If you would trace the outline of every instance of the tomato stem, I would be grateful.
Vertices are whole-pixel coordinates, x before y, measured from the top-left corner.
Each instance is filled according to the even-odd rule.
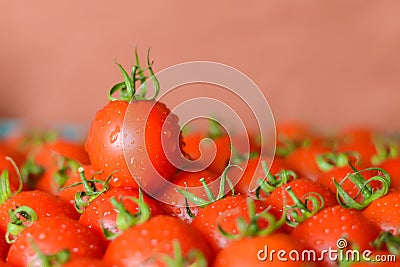
[[[150,218],[151,214],[150,210],[148,206],[143,200],[143,199],[126,196],[121,196],[118,202],[114,197],[110,199],[112,204],[118,212],[116,223],[116,227],[111,230],[105,228],[103,223],[101,221],[101,226],[104,236],[108,239],[114,239],[121,234],[126,230],[133,226],[139,225],[145,222]],[[122,202],[125,199],[132,201],[138,205],[138,212],[134,214],[130,213]]]
[[[27,206],[22,206],[15,209],[10,209],[9,211],[10,221],[7,226],[7,231],[5,236],[6,242],[10,244],[14,242],[18,235],[27,227],[31,226],[33,222],[37,221],[38,219],[36,212],[31,208]]]
[[[362,210],[375,200],[385,195],[389,192],[391,181],[390,175],[384,170],[381,168],[373,167],[364,169],[359,171],[350,163],[349,164],[354,171],[354,172],[348,175],[338,183],[336,180],[332,180],[337,189],[336,194],[337,199],[340,205],[346,208],[353,208],[358,210]],[[348,179],[358,188],[357,194],[353,198],[342,188],[342,184]],[[363,177],[361,173],[369,171],[377,171],[378,175],[373,176],[367,180]],[[381,185],[378,189],[374,189],[369,185],[374,181],[378,181]],[[360,202],[356,201],[356,200],[361,194],[362,198]]]

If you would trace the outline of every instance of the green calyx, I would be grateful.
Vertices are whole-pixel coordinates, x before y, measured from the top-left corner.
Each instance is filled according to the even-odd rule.
[[[113,229],[106,229],[101,222],[101,227],[103,231],[105,237],[110,240],[115,238],[121,234],[126,230],[133,226],[139,225],[149,220],[150,216],[151,216],[151,212],[148,206],[144,201],[141,193],[139,198],[130,197],[126,196],[120,197],[119,202],[115,198],[111,198],[110,200],[112,204],[118,212],[116,223],[116,227]],[[137,204],[138,208],[138,212],[134,214],[130,213],[121,201],[125,199],[130,200]]]
[[[0,205],[4,203],[6,201],[11,197],[18,194],[22,191],[23,186],[23,182],[22,177],[16,164],[10,157],[6,157],[7,160],[10,161],[17,173],[19,180],[19,188],[14,192],[11,191],[11,189],[9,177],[9,172],[7,169],[3,170],[3,171],[0,176]]]
[[[284,188],[288,194],[291,198],[295,204],[286,207],[286,214],[285,216],[286,220],[286,224],[292,227],[295,227],[307,219],[312,217],[319,211],[324,208],[325,201],[323,197],[319,194],[315,192],[309,192],[302,196],[301,200],[295,195],[290,186]],[[284,194],[284,192],[281,193]]]
[[[85,191],[76,192],[74,201],[76,210],[82,214],[85,209],[92,201],[105,192],[109,190],[109,182],[112,177],[113,173],[109,175],[107,179],[104,181],[92,178],[93,179],[88,180],[85,176],[83,167],[79,167],[77,171],[78,171],[82,182],[75,183],[69,186],[64,187],[59,190],[63,190],[74,187],[79,185],[83,185]],[[101,191],[96,188],[96,184],[102,185]],[[100,173],[98,172],[93,175],[95,176]]]
[[[371,163],[376,166],[379,165],[386,160],[389,159],[395,158],[399,156],[399,146],[397,142],[393,140],[388,140],[378,139],[374,141],[374,143],[377,153],[371,157]]]
[[[358,171],[352,164],[349,164],[354,172],[348,175],[338,183],[335,179],[333,182],[336,187],[336,196],[338,201],[340,205],[346,208],[353,208],[359,210],[361,210],[368,206],[372,202],[380,198],[388,193],[390,188],[391,183],[391,179],[389,175],[386,171],[381,168],[373,167]],[[347,180],[350,180],[358,189],[357,194],[353,198],[342,188],[342,184]],[[373,176],[367,180],[363,177],[362,173],[367,171],[377,171],[378,175]],[[370,184],[375,181],[380,182],[381,186],[376,189],[372,188]],[[361,195],[362,197],[360,202],[355,200]]]
[[[234,187],[227,175],[227,171],[232,167],[236,167],[240,168],[239,166],[235,165],[230,165],[226,167],[221,176],[219,191],[217,196],[215,196],[208,184],[206,182],[204,178],[201,178],[200,181],[202,184],[206,194],[208,200],[202,198],[188,191],[187,192],[187,187],[185,190],[178,188],[174,189],[178,192],[183,195],[186,199],[188,201],[198,206],[203,208],[212,203],[218,200],[223,198],[225,195],[225,185],[227,182],[229,186],[232,193],[233,195],[234,193]],[[188,203],[187,204],[187,208],[189,215],[191,214]]]
[[[400,235],[395,236],[390,232],[382,232],[380,234],[377,239],[376,239],[372,242],[372,246],[376,247],[379,251],[380,250],[385,246],[388,251],[392,254],[397,256],[398,258],[400,255]]]
[[[183,254],[181,246],[178,240],[172,240],[173,255],[165,254],[157,254],[147,260],[147,261],[143,263],[147,266],[147,264],[153,266],[152,263],[157,262],[162,262],[165,266],[170,267],[205,267],[209,265],[206,258],[202,252],[196,249],[192,249],[185,255]]]
[[[70,174],[76,172],[80,166],[79,163],[73,160],[63,157],[62,157],[59,162],[57,171],[54,173],[53,178],[59,188],[63,187],[68,179]]]
[[[355,152],[328,152],[316,156],[315,160],[320,170],[324,172],[328,172],[336,167],[344,167],[351,163],[351,159],[354,159],[356,164],[358,164],[360,157],[359,153]]]
[[[44,168],[43,168],[35,162],[34,157],[33,155],[30,155],[21,167],[21,176],[24,184],[25,184],[30,188],[34,188],[35,184],[35,180],[31,178],[36,178],[41,176],[44,172]]]
[[[259,185],[256,190],[256,196],[259,200],[261,191],[268,195],[268,194],[272,193],[275,189],[293,180],[297,179],[297,175],[294,171],[290,170],[282,170],[278,172],[274,175],[270,173],[267,166],[265,160],[260,163],[262,164],[263,172],[265,173],[265,177],[262,179],[260,179],[258,183]]]
[[[26,228],[32,225],[32,223],[38,220],[38,218],[36,212],[31,208],[27,206],[22,206],[15,209],[10,209],[9,211],[10,221],[7,226],[7,231],[5,237],[7,243],[10,244],[14,242],[19,234]]]
[[[45,267],[60,267],[69,261],[71,256],[71,252],[67,249],[63,249],[54,254],[46,255],[41,251],[39,247],[35,244],[33,240],[31,238],[30,243],[30,244],[35,253],[36,253],[37,257],[40,261],[40,266]],[[34,260],[32,260],[31,264],[35,264],[36,260],[35,258]]]
[[[113,86],[109,92],[108,97],[110,101],[120,100],[129,102],[132,100],[154,100],[158,95],[160,88],[159,82],[158,81],[154,74],[152,67],[153,62],[149,58],[150,49],[148,49],[147,56],[147,68],[142,70],[138,55],[136,47],[135,52],[136,65],[132,65],[131,77],[120,64],[116,63],[123,75],[124,81]],[[146,98],[146,82],[148,78],[152,79],[155,89],[155,94],[150,98]],[[137,93],[136,86],[138,82],[140,84],[139,91]],[[117,92],[121,93],[118,98],[113,96]],[[151,76],[146,76],[144,73],[147,69],[150,75]]]
[[[248,211],[250,220],[247,223],[244,217],[239,217],[236,222],[237,226],[237,234],[229,233],[223,229],[219,221],[223,219],[225,214],[235,212],[235,209],[231,210],[228,210],[219,217],[217,221],[217,228],[220,234],[225,237],[231,239],[241,239],[246,237],[261,236],[269,235],[270,234],[282,226],[285,221],[285,216],[283,216],[278,220],[270,213],[269,213],[268,209],[263,211],[259,213],[256,213],[255,204],[253,198],[247,197],[247,203]],[[262,229],[259,226],[259,220],[263,220],[267,222],[267,227]]]

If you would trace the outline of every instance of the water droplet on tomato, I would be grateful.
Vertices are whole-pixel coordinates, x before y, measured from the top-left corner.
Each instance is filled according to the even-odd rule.
[[[115,187],[120,187],[122,183],[122,181],[117,177],[113,177],[111,181],[110,182],[111,185]]]

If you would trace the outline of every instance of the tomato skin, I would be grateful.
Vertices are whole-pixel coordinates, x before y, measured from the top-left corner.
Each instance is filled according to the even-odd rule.
[[[9,248],[9,244],[5,241],[4,235],[3,234],[0,238],[0,262],[5,260],[8,253]],[[0,265],[1,267],[1,263]]]
[[[174,184],[184,187],[201,187],[195,191],[189,190],[189,191],[202,198],[207,199],[206,193],[200,180],[203,177],[205,181],[208,184],[217,179],[218,175],[211,171],[206,169],[202,171],[196,172],[190,172],[182,171],[176,174],[176,175],[171,182]],[[193,218],[188,214],[186,206],[185,197],[182,195],[180,195],[177,201],[173,206],[167,203],[160,203],[166,212],[172,216],[175,216],[188,223],[192,222]],[[198,206],[193,206],[189,208],[194,216],[195,216],[199,213],[202,208]],[[170,194],[169,192],[163,192],[164,196]]]
[[[213,266],[216,267],[223,267],[227,266],[232,267],[255,266],[253,267],[264,266],[274,266],[278,267],[283,266],[291,266],[296,267],[305,266],[318,266],[310,262],[298,261],[290,261],[288,254],[291,250],[299,251],[300,255],[304,248],[298,241],[290,237],[289,235],[281,233],[273,233],[266,236],[246,238],[232,242],[226,247],[219,251],[214,261]],[[289,261],[282,261],[277,259],[277,254],[273,255],[272,261],[269,256],[269,254],[272,249],[278,252],[279,250],[283,250],[287,253],[285,256]],[[258,254],[260,250],[265,250],[266,245],[268,249],[267,254],[268,256],[265,261],[258,259]],[[264,257],[265,253],[261,253],[260,258]]]
[[[109,200],[114,197],[118,202],[120,197],[128,196],[130,197],[139,198],[139,193],[137,189],[136,190],[121,188],[111,188],[110,190],[104,193],[92,201],[86,208],[79,218],[79,222],[90,229],[100,237],[105,243],[109,243],[109,242],[104,235],[101,228],[101,221],[106,229],[111,230],[116,226],[116,220],[118,212]],[[163,214],[164,212],[156,201],[144,195],[143,196],[144,202],[149,206],[152,216]],[[133,214],[137,213],[138,207],[136,203],[128,199],[123,199],[122,202],[128,211]]]
[[[291,236],[301,242],[308,248],[315,250],[317,253],[321,254],[323,250],[336,249],[338,240],[345,237],[349,245],[350,244],[356,244],[361,251],[368,249],[372,249],[370,242],[377,238],[380,230],[358,211],[351,209],[346,209],[338,205],[334,206],[325,208],[312,217],[303,222],[299,225],[291,232]],[[331,263],[327,262],[325,263],[329,265]]]
[[[182,250],[182,254],[185,255],[192,249],[196,249],[202,252],[210,264],[211,255],[206,243],[199,233],[190,225],[185,223],[177,218],[166,215],[160,215],[152,218],[144,224],[129,229],[110,243],[103,258],[104,262],[110,266],[141,266],[144,262],[148,261],[150,257],[160,253],[172,255],[172,244],[174,240],[179,242]],[[163,264],[155,263],[150,266],[166,266]]]
[[[400,200],[400,191],[390,191],[387,195],[380,198],[374,201],[367,207],[362,211],[363,215],[375,224],[380,230],[385,231],[389,231],[395,235],[399,235],[400,219],[400,210],[399,206]]]
[[[396,158],[392,159],[388,159],[385,161],[379,166],[388,172],[391,178],[391,188],[396,190],[400,190],[400,158]]]
[[[329,151],[328,149],[320,146],[311,146],[309,147],[301,147],[297,149],[285,158],[285,162],[289,169],[294,171],[301,177],[308,178],[308,179],[316,181],[319,176],[323,174],[322,170],[318,166],[316,160],[316,156],[324,153]]]
[[[0,206],[0,234],[5,234],[7,230],[7,225],[10,221],[9,214],[9,209],[16,209],[16,207],[24,206],[28,206],[34,210],[39,218],[61,216],[68,218],[74,219],[78,219],[79,216],[76,211],[72,208],[65,202],[60,199],[49,194],[38,190],[34,190],[32,191],[24,191],[12,197],[5,202]]]
[[[237,233],[238,230],[236,222],[237,218],[243,217],[248,224],[250,219],[248,212],[247,196],[239,195],[229,196],[212,203],[199,212],[199,213],[193,220],[192,224],[195,229],[202,234],[208,243],[212,251],[216,253],[221,249],[227,246],[232,240],[220,234],[218,230],[218,224],[228,233]],[[256,200],[254,201],[255,207],[255,212],[260,213],[268,208],[267,204],[261,201]],[[266,226],[264,220],[259,220],[260,226],[262,228]]]
[[[33,266],[40,266],[41,262],[36,259],[36,254],[32,248],[30,242],[33,241],[42,252],[46,255],[54,254],[62,249],[69,249],[71,253],[71,259],[78,257],[89,257],[100,258],[105,250],[105,246],[95,234],[77,221],[63,217],[53,217],[49,218],[43,218],[35,222],[21,233],[16,240],[11,246],[7,258],[7,262],[14,266],[27,266],[33,262]]]
[[[266,174],[263,169],[261,163],[263,160],[267,163],[272,162],[271,169],[270,167],[269,172],[274,175],[281,170],[286,169],[286,166],[282,158],[274,158],[273,161],[269,158],[265,156],[260,156],[262,158],[258,157],[250,159],[246,162],[244,162],[239,165],[245,171],[242,171],[238,168],[234,168],[228,172],[228,177],[236,177],[240,176],[241,177],[239,181],[235,186],[235,191],[241,194],[246,195],[254,195],[254,193],[249,191],[249,187],[253,177],[262,179],[266,177]]]
[[[57,166],[58,163],[61,157],[63,157],[77,161],[82,164],[90,164],[90,160],[87,153],[82,145],[77,143],[72,142],[61,139],[54,140],[56,141],[48,142],[44,143],[40,146],[33,152],[34,156],[35,163],[45,168],[46,169],[53,166]]]
[[[338,204],[335,195],[326,187],[321,184],[305,178],[301,178],[292,181],[282,186],[286,188],[290,186],[295,196],[301,200],[307,194],[312,192],[320,195],[324,200],[324,207],[328,207],[333,206]],[[282,217],[283,209],[283,200],[282,192],[283,188],[277,188],[265,200],[267,204],[271,205],[271,212],[278,218]],[[286,205],[295,205],[293,200],[285,190],[286,201],[287,201]],[[291,231],[294,228],[283,226],[287,231]]]
[[[72,260],[70,260],[66,263],[61,266],[63,267],[83,267],[81,266],[88,267],[107,267],[104,262],[100,259],[84,257],[80,257]]]
[[[200,162],[194,164],[201,166],[206,165],[207,161],[212,163],[206,168],[219,175],[221,175],[228,163],[231,156],[231,142],[229,136],[225,134],[212,138],[211,138],[215,145],[216,150],[215,159],[207,155],[213,155],[212,151],[214,146],[208,142],[200,143],[204,138],[210,138],[207,133],[199,132],[195,132],[183,138],[184,142],[183,150],[186,155],[192,160],[199,160]],[[201,149],[203,154],[201,154],[200,149]]]
[[[106,105],[97,113],[95,118],[92,122],[85,147],[94,166],[104,171],[105,175],[109,175],[115,171],[110,185],[117,186],[137,188],[137,184],[133,177],[139,180],[143,188],[159,184],[159,177],[155,173],[155,169],[165,180],[171,180],[178,169],[168,161],[166,154],[177,159],[180,157],[181,138],[175,138],[180,135],[180,130],[177,117],[170,113],[169,109],[163,104],[159,102],[149,101],[134,101],[130,103],[119,100],[110,102]],[[124,147],[129,159],[130,169],[128,169],[124,154]],[[128,119],[124,121],[125,114],[129,105],[131,105]],[[132,128],[127,131],[123,132],[123,126]],[[162,139],[164,143],[164,148],[161,142]],[[148,118],[144,117],[148,113]],[[163,124],[166,125],[163,130]],[[162,137],[163,133],[168,133],[166,134]]]

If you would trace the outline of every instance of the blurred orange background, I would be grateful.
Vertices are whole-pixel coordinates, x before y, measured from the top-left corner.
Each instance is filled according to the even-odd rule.
[[[400,109],[400,52],[400,18],[398,14],[400,1],[374,1],[356,0],[352,1],[280,0],[251,2],[231,1],[194,2],[190,1],[60,1],[41,0],[37,1],[3,1],[0,16],[1,49],[0,54],[0,118],[21,118],[36,122],[75,123],[87,127],[97,110],[105,104],[108,89],[122,78],[114,59],[128,68],[133,62],[133,52],[136,44],[143,55],[148,47],[152,48],[151,56],[155,61],[154,69],[158,71],[174,64],[196,60],[216,61],[227,64],[242,71],[252,78],[265,93],[277,121],[299,120],[321,128],[333,128],[354,125],[365,125],[382,129],[400,129],[396,119]]]

